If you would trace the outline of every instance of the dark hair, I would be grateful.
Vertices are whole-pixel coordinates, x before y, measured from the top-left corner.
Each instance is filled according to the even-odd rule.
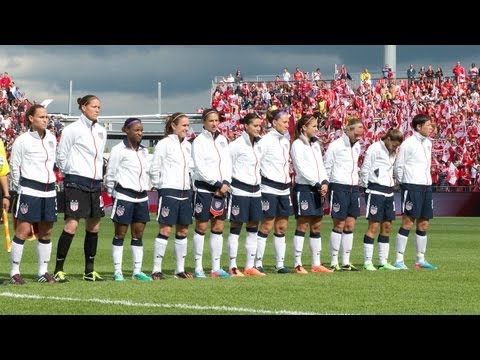
[[[317,125],[318,123],[318,119],[314,116],[308,115],[304,115],[297,121],[295,129],[294,140],[299,138],[302,133],[302,127],[307,125],[310,121],[314,120],[317,121]]]
[[[84,105],[87,105],[91,100],[95,99],[99,100],[99,98],[97,96],[93,95],[85,95],[85,96],[81,98],[77,98],[77,102],[79,106],[79,109],[81,112],[83,104]]]
[[[423,126],[427,121],[431,121],[431,117],[429,115],[423,114],[417,114],[412,120],[412,126],[415,131],[418,131],[417,128],[418,125]]]
[[[27,121],[28,125],[31,125],[31,120],[30,122],[29,116],[34,116],[37,110],[37,109],[42,108],[46,108],[42,105],[38,104],[34,104],[26,111],[25,116],[25,120]]]
[[[248,113],[242,119],[241,118],[239,122],[244,125],[248,125],[252,123],[254,119],[260,119],[260,115],[259,117],[256,113]]]
[[[282,109],[278,109],[272,110],[268,109],[266,113],[266,118],[272,125],[273,120],[276,120],[284,114],[288,114],[287,112]]]
[[[390,128],[387,132],[387,133],[382,136],[381,139],[381,140],[385,140],[388,138],[392,141],[397,141],[401,144],[403,141],[403,133],[399,130],[394,128]]]
[[[213,113],[218,115],[220,120],[220,115],[216,109],[212,108],[207,108],[209,109],[204,109],[203,113],[202,114],[202,121],[206,121],[206,120],[208,116],[209,115]]]
[[[134,117],[126,119],[121,131],[126,132],[126,129],[130,128],[130,127],[136,123],[140,123],[141,125],[141,120],[137,118],[132,118]]]
[[[184,117],[188,117],[187,116],[185,113],[181,112],[176,112],[169,116],[166,121],[165,126],[164,132],[165,136],[167,136],[171,134],[173,134],[173,129],[172,124],[173,124],[177,125],[180,118]]]

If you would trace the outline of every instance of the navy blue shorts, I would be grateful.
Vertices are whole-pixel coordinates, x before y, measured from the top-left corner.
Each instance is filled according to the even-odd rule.
[[[148,201],[138,202],[132,202],[125,200],[115,199],[115,201],[112,208],[111,219],[116,223],[127,225],[134,223],[147,223],[150,219]]]
[[[319,192],[311,186],[305,185],[301,185],[297,184],[294,189],[293,194],[293,206],[295,217],[302,216],[318,216],[320,217],[324,215],[323,206],[324,201],[321,197]]]
[[[250,221],[260,221],[264,218],[262,208],[261,197],[240,196],[232,195],[230,201],[230,210],[229,217],[230,221],[242,223],[246,223]]]
[[[402,213],[415,219],[423,218],[428,219],[433,219],[433,206],[432,189],[430,185],[425,185],[401,184],[401,195]]]
[[[395,205],[394,196],[387,197],[383,195],[375,194],[367,194],[366,207],[366,218],[369,220],[381,222],[382,221],[393,221],[395,218]]]
[[[261,203],[264,217],[268,218],[280,216],[289,216],[293,215],[293,208],[291,199],[291,195],[278,195],[267,193],[262,192]]]
[[[352,186],[333,183],[329,183],[330,211],[332,218],[342,219],[346,219],[348,217],[352,217],[357,218],[360,214],[360,198],[359,193],[358,186]]]
[[[172,226],[175,225],[188,225],[192,224],[192,196],[190,191],[185,199],[179,200],[179,199],[169,195],[160,195],[159,200],[157,216],[157,220],[160,224],[164,224]]]
[[[46,222],[57,222],[57,196],[45,198],[22,194],[19,193],[14,211],[14,215],[17,219],[31,223]]]

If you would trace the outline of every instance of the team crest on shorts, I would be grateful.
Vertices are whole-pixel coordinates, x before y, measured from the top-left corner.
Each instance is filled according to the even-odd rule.
[[[164,217],[168,217],[170,210],[168,207],[164,206],[163,208],[162,206],[161,212],[161,216]]]
[[[262,209],[262,211],[268,211],[270,206],[269,205],[269,201],[261,201]]]
[[[405,209],[409,211],[412,210],[413,206],[413,203],[409,201],[407,201],[405,205]]]
[[[301,209],[303,210],[307,210],[309,206],[308,201],[306,200],[302,201],[301,202]]]
[[[79,207],[78,201],[76,200],[71,200],[70,203],[70,209],[73,211],[77,211]]]
[[[375,215],[377,214],[378,210],[378,209],[375,205],[371,205],[373,206],[370,206],[370,214]]]
[[[120,217],[124,215],[125,211],[125,207],[123,205],[119,205],[118,207],[117,205],[116,211],[116,215]]]
[[[28,212],[29,208],[28,204],[22,203],[21,203],[20,207],[20,211],[22,214],[26,214]]]
[[[195,206],[195,212],[197,213],[201,213],[203,209],[203,207],[202,203],[196,203]]]
[[[238,205],[234,205],[233,207],[232,205],[231,213],[232,215],[237,216],[239,215],[240,211],[240,209]]]
[[[340,204],[338,203],[334,203],[332,207],[332,211],[336,213],[340,211]]]

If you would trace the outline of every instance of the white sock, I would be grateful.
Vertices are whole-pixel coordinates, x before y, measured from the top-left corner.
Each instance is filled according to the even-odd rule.
[[[52,248],[52,244],[50,240],[41,240],[44,241],[48,241],[48,243],[43,243],[39,241],[37,243],[37,249],[36,247],[38,258],[38,275],[40,276],[45,274],[48,270],[48,264],[50,260],[51,252]]]
[[[246,263],[245,267],[246,269],[253,268],[257,251],[257,232],[247,232],[245,247],[246,249]]]
[[[420,263],[425,261],[425,255],[427,243],[427,236],[425,235],[426,236],[418,235],[416,232],[415,237],[416,258],[416,263]]]
[[[258,267],[262,267],[263,265],[263,259],[265,251],[267,239],[267,236],[263,237],[264,236],[260,236],[257,232],[257,249],[256,253],[255,266]]]
[[[212,260],[212,271],[216,271],[220,269],[221,258],[223,247],[223,234],[219,234],[211,233],[210,236],[210,244]]]
[[[237,266],[236,260],[238,252],[238,245],[239,235],[237,234],[230,233],[228,237],[228,244],[229,264],[229,269],[235,268],[239,268]]]
[[[184,267],[186,254],[187,254],[187,238],[180,239],[176,238],[174,244],[174,249],[176,261],[176,265],[175,274],[177,274],[185,271]]]
[[[379,265],[382,266],[386,264],[388,260],[389,250],[390,245],[389,244],[388,242],[379,242],[378,245]]]
[[[123,254],[123,240],[116,239],[114,238],[113,242],[117,241],[119,243],[121,240],[122,245],[116,245],[112,244],[112,255],[114,266],[114,273],[118,272],[122,272]]]
[[[340,247],[342,236],[342,234],[334,231],[332,230],[331,234],[330,235],[330,249],[331,265],[337,265],[338,263],[338,254]]]
[[[285,235],[281,236],[278,236],[274,234],[273,241],[275,255],[276,261],[276,269],[280,269],[284,267],[284,260],[285,256],[286,244]]]
[[[294,235],[292,244],[293,246],[294,263],[294,267],[301,266],[302,266],[302,258],[301,260],[303,250],[304,242],[304,234],[303,236],[299,235]]]
[[[350,255],[353,245],[353,233],[343,233],[341,237],[342,255],[342,265],[346,265],[350,264]]]
[[[195,230],[193,238],[193,248],[194,258],[195,268],[195,272],[203,272],[203,253],[205,234],[202,235],[198,234]]]
[[[132,257],[133,267],[133,275],[140,273],[141,271],[143,260],[143,241],[140,239],[132,239],[131,244]],[[163,252],[162,257],[163,259],[163,256],[164,252]]]
[[[396,238],[396,263],[399,263],[404,262],[404,254],[406,247],[408,239],[408,236],[403,235],[399,233],[397,233]]]
[[[162,264],[163,258],[165,254],[168,242],[168,240],[161,238],[156,238],[154,244],[153,268],[152,273],[158,272],[162,272]]]
[[[320,266],[321,264],[321,259],[320,261],[322,245],[321,242],[321,237],[312,237],[312,235],[310,235],[309,242],[309,246],[311,254],[312,267],[315,266]]]
[[[21,261],[22,259],[24,247],[24,242],[26,241],[22,241],[18,239],[18,241],[23,243],[20,244],[15,241],[16,237],[14,237],[14,241],[11,242],[11,251],[10,255],[11,263],[11,271],[10,275],[11,277],[15,275],[16,274],[20,274],[20,269],[19,271]]]
[[[364,255],[364,262],[365,264],[372,263],[373,254],[374,250],[374,244],[368,243],[363,243]]]

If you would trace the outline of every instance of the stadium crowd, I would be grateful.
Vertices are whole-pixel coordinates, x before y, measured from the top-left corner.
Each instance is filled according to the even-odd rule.
[[[361,73],[359,86],[355,86],[344,65],[333,80],[323,80],[319,68],[311,73],[303,72],[297,67],[292,78],[287,68],[271,82],[245,82],[241,76],[229,76],[218,84],[212,94],[212,107],[218,110],[222,116],[221,131],[230,140],[237,138],[242,130],[239,120],[249,112],[264,114],[267,109],[283,109],[290,114],[289,132],[292,137],[296,122],[304,114],[315,115],[319,120],[318,136],[325,152],[331,142],[341,135],[341,129],[348,118],[355,116],[361,118],[366,131],[361,142],[362,146],[361,164],[366,149],[392,128],[400,129],[407,137],[413,134],[410,120],[417,114],[429,114],[434,120],[432,171],[432,180],[438,191],[479,191],[480,178],[479,99],[480,93],[478,69],[474,63],[467,72],[459,61],[452,70],[453,76],[445,77],[440,66],[435,72],[430,64],[427,69],[422,65],[417,73],[412,64],[403,78],[395,79],[387,63],[382,71],[382,78],[373,80],[367,68]],[[263,125],[265,132],[267,125],[266,120]]]

